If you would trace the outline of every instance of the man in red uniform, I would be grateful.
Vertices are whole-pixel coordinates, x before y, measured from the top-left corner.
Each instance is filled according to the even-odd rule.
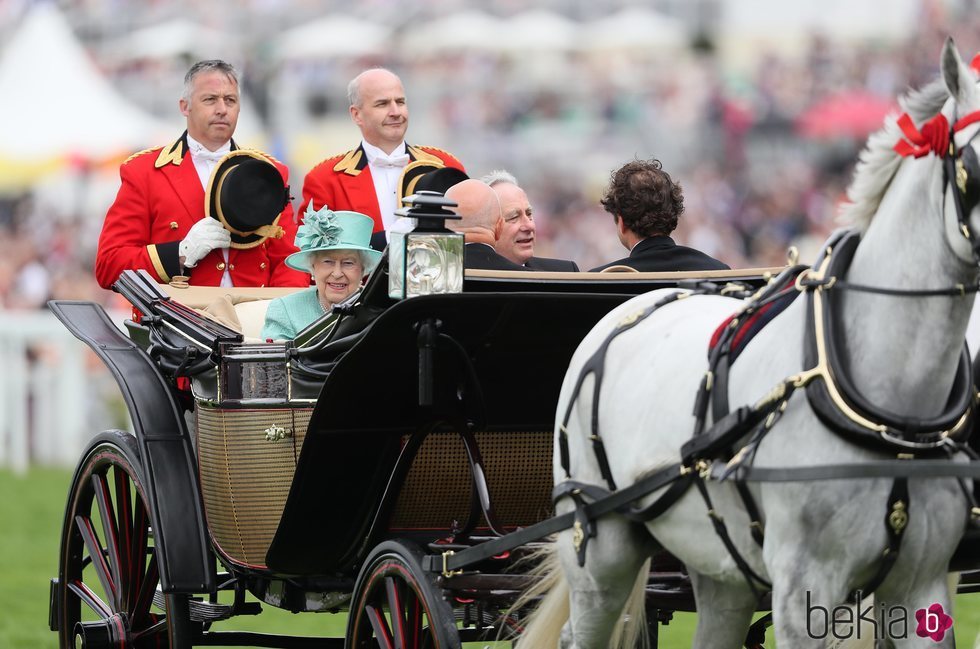
[[[304,182],[301,216],[311,200],[316,210],[326,206],[333,210],[348,210],[370,215],[375,221],[371,245],[378,250],[383,250],[387,242],[386,232],[397,218],[393,213],[397,209],[399,178],[408,162],[420,160],[439,166],[449,166],[465,171],[462,164],[449,153],[432,147],[406,144],[404,139],[408,124],[408,111],[403,84],[395,74],[383,68],[374,68],[363,72],[349,83],[348,93],[350,115],[362,133],[362,141],[356,149],[323,160],[308,173]]]
[[[282,238],[268,238],[248,248],[232,246],[230,234],[217,219],[205,217],[205,189],[214,166],[227,153],[238,148],[232,138],[239,115],[239,87],[236,69],[224,61],[210,60],[197,63],[185,74],[183,95],[179,102],[181,113],[186,117],[187,129],[175,143],[136,153],[121,165],[120,172],[122,185],[105,218],[96,257],[96,277],[102,287],[109,288],[125,269],[144,269],[161,282],[168,282],[176,275],[187,275],[191,285],[232,286],[309,286],[309,276],[287,267],[282,261],[297,249],[293,242],[297,225],[288,201],[277,223],[283,228]],[[283,164],[263,153],[276,167],[288,186],[288,170]]]

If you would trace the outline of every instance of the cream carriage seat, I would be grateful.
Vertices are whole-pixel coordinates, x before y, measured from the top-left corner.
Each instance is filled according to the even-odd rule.
[[[160,285],[161,289],[176,301],[194,309],[208,317],[243,334],[246,343],[265,342],[260,336],[269,302],[271,299],[304,289],[295,287],[236,287],[232,288],[218,287],[175,287],[168,285]]]

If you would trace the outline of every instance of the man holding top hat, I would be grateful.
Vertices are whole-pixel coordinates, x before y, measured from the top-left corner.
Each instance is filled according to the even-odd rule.
[[[120,166],[121,187],[105,218],[96,257],[96,276],[101,287],[110,288],[124,269],[144,269],[162,283],[183,275],[191,285],[230,286],[310,286],[309,275],[288,267],[283,260],[298,249],[294,245],[296,225],[288,193],[288,169],[281,163],[260,151],[239,149],[232,139],[240,112],[238,74],[230,64],[219,60],[197,62],[186,74],[179,110],[186,117],[187,131],[174,143],[136,153]]]
[[[312,202],[316,210],[324,206],[334,210],[356,211],[370,216],[374,221],[371,246],[382,251],[387,243],[387,232],[397,218],[394,213],[398,206],[398,190],[402,173],[410,163],[418,161],[464,170],[463,165],[448,152],[428,146],[408,145],[405,140],[409,114],[403,86],[398,76],[383,67],[363,71],[348,84],[349,111],[352,119],[361,131],[362,140],[359,146],[345,153],[333,156],[321,162],[308,173],[304,182],[301,212]]]

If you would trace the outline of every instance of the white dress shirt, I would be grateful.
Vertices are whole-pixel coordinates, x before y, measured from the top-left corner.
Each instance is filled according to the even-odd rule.
[[[394,213],[398,206],[398,183],[403,170],[409,161],[404,141],[394,149],[390,155],[378,148],[362,140],[362,146],[367,157],[371,173],[383,223],[387,239],[389,230],[397,218]]]

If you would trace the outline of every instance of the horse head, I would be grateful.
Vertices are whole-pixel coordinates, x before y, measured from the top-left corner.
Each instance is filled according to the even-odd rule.
[[[947,179],[943,212],[943,218],[947,239],[955,256],[964,263],[975,265],[980,263],[980,213],[977,209],[980,198],[980,158],[978,158],[976,137],[980,131],[980,91],[977,86],[977,70],[967,66],[962,59],[951,38],[947,38],[941,57],[942,80],[950,97],[940,114],[946,119],[948,144],[944,156],[944,174]]]

